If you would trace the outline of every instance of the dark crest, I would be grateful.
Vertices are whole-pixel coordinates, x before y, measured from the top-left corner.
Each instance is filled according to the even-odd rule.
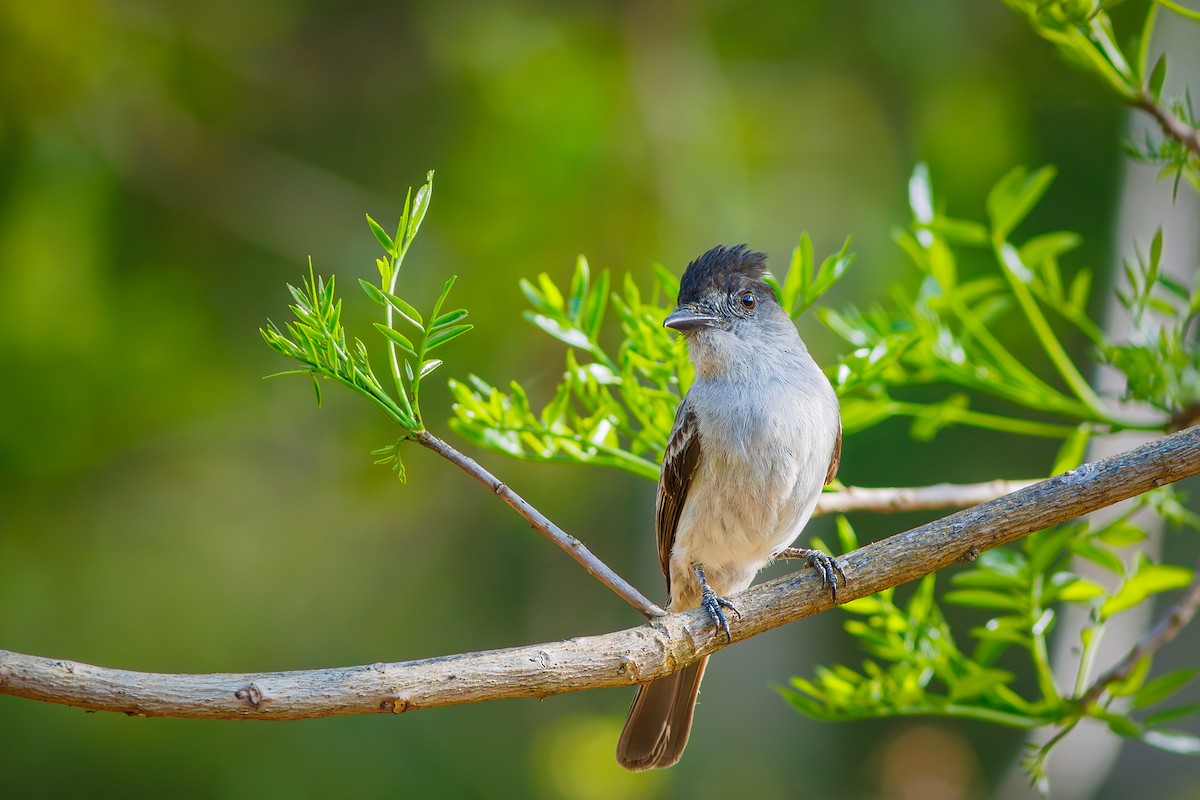
[[[733,247],[723,245],[712,248],[689,264],[681,278],[678,302],[683,304],[697,301],[715,288],[723,291],[733,289],[742,278],[759,280],[766,271],[766,254],[750,250],[744,243]]]

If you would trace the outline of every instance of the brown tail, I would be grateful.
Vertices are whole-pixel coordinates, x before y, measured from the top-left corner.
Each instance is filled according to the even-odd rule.
[[[668,676],[639,687],[630,710],[617,746],[616,757],[619,764],[629,770],[638,771],[670,767],[679,761],[689,737],[698,692],[708,658],[706,657]]]

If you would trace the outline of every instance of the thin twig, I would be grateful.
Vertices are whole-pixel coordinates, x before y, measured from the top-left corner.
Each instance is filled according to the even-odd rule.
[[[1128,678],[1141,660],[1149,656],[1174,639],[1191,620],[1200,606],[1200,561],[1196,565],[1197,576],[1165,614],[1143,635],[1129,652],[1115,665],[1098,678],[1079,699],[1084,708],[1096,702],[1112,683]]]
[[[922,487],[867,488],[851,486],[837,491],[827,492],[820,496],[815,514],[848,513],[858,511],[891,512],[948,508],[965,508],[989,501],[1034,484],[1034,480],[1018,481],[995,480],[989,482],[970,484],[958,484],[944,483]]]
[[[666,612],[649,600],[597,557],[578,539],[562,530],[505,484],[475,461],[427,431],[423,430],[413,434],[414,440],[450,461],[494,493],[529,522],[533,528],[544,535],[568,553],[593,576],[649,619],[663,616]]]
[[[1193,128],[1157,103],[1146,93],[1142,91],[1132,102],[1133,106],[1143,111],[1155,119],[1165,134],[1183,144],[1195,157],[1200,158],[1200,130]]]
[[[645,682],[662,677],[727,645],[725,636],[714,636],[705,610],[697,609],[657,618],[637,628],[602,635],[503,650],[461,654],[413,662],[306,671],[247,674],[179,675],[113,670],[79,663],[0,651],[0,694],[142,716],[239,719],[294,719],[372,713],[388,713],[512,697],[542,697],[572,691]],[[1002,544],[1200,472],[1200,428],[1192,428],[1103,460],[1085,465],[1019,491],[866,546],[838,559],[850,579],[838,595],[842,603],[908,582]],[[737,642],[834,605],[816,572],[806,569],[749,589],[735,598],[742,617],[731,625],[732,641]]]

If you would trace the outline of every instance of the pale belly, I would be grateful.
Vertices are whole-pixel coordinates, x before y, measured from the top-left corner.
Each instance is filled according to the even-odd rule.
[[[701,462],[680,519],[671,558],[672,610],[699,605],[699,585],[692,566],[699,563],[715,593],[724,596],[738,592],[749,586],[757,572],[798,537],[814,510],[832,454],[836,424],[802,417],[793,419],[743,419],[743,428],[724,426],[734,434],[720,443],[702,438]],[[813,430],[829,430],[829,437],[813,436]]]

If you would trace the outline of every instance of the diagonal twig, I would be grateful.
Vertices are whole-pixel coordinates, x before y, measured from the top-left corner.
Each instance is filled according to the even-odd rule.
[[[411,434],[415,441],[450,461],[485,486],[530,523],[533,528],[548,538],[569,554],[591,574],[645,616],[652,619],[664,615],[665,611],[648,599],[595,555],[577,538],[565,532],[500,480],[475,461],[425,429]]]
[[[1200,561],[1196,565],[1197,575],[1161,618],[1148,630],[1141,637],[1130,651],[1116,664],[1100,676],[1079,699],[1084,708],[1096,702],[1112,683],[1128,678],[1141,660],[1149,656],[1174,639],[1191,620],[1200,606]]]

